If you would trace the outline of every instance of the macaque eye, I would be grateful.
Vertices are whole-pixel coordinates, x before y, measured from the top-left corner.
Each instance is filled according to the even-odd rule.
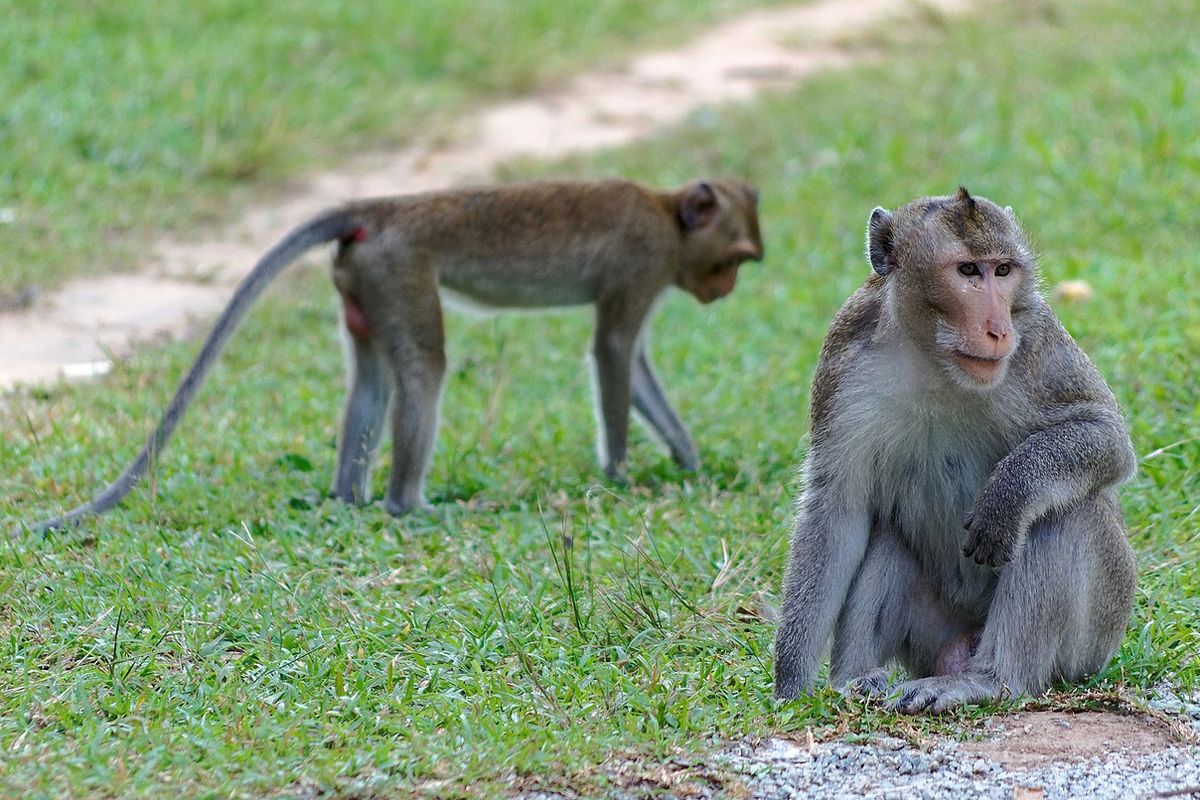
[[[978,265],[974,262],[963,262],[958,265],[958,272],[962,275],[967,277],[980,276],[980,271]]]
[[[1006,263],[996,266],[994,274],[998,277],[1004,277],[1010,274],[1011,270],[1011,265]]]

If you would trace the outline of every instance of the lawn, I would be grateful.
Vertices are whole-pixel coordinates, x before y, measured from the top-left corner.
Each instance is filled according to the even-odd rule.
[[[778,707],[770,698],[771,624],[762,617],[778,601],[795,467],[805,447],[809,381],[827,320],[867,273],[862,235],[870,208],[965,186],[1016,209],[1041,251],[1045,284],[1083,278],[1095,291],[1090,302],[1057,304],[1061,319],[1106,375],[1127,415],[1141,469],[1121,495],[1142,574],[1135,612],[1118,658],[1087,688],[1142,698],[1154,686],[1198,688],[1200,598],[1200,309],[1194,223],[1200,172],[1200,50],[1193,2],[1023,1],[872,37],[880,61],[747,107],[706,113],[658,141],[562,165],[521,164],[512,175],[620,173],[666,185],[709,172],[746,175],[760,184],[767,262],[747,267],[733,297],[703,310],[680,293],[662,306],[651,345],[666,386],[695,436],[706,468],[699,478],[681,475],[641,429],[634,429],[631,487],[606,485],[592,459],[594,428],[586,370],[587,313],[449,318],[450,368],[429,492],[446,519],[391,520],[380,508],[352,509],[327,501],[342,380],[334,301],[323,269],[298,269],[251,317],[148,482],[108,517],[42,540],[19,526],[72,505],[108,481],[133,454],[197,348],[193,342],[144,351],[100,383],[18,391],[4,402],[0,437],[0,616],[0,796],[267,797],[321,787],[334,796],[494,796],[508,787],[603,783],[594,766],[619,753],[652,760],[676,749],[698,754],[726,739],[804,727],[859,733],[897,722],[826,692]]]
[[[462,0],[364,0],[353,3],[305,0],[283,3],[105,0],[87,3],[50,0],[5,5],[0,31],[0,225],[7,252],[0,264],[0,296],[24,286],[51,287],[70,275],[126,269],[139,261],[139,245],[166,231],[193,232],[197,223],[223,217],[246,198],[235,190],[249,182],[277,184],[291,174],[371,147],[434,135],[451,116],[483,98],[530,89],[562,78],[585,65],[617,59],[634,48],[676,41],[715,18],[770,0],[564,0],[511,3]]]

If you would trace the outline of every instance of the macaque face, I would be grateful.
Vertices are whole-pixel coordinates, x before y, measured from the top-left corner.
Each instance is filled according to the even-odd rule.
[[[684,262],[687,266],[678,275],[676,284],[706,305],[728,295],[735,289],[739,267],[746,261],[762,261],[763,251],[757,213],[757,192],[748,185],[733,181],[713,181],[696,184],[685,191],[682,199],[680,216],[686,230]]]
[[[1015,296],[1022,280],[1021,267],[1003,258],[973,259],[968,257],[951,259],[935,267],[941,304],[947,311],[935,334],[937,344],[942,348],[950,363],[972,381],[985,387],[999,382],[1006,371],[1007,361],[1016,348],[1018,337],[1013,325],[1011,311]]]
[[[869,226],[868,247],[876,271],[885,276],[895,315],[903,332],[962,387],[985,390],[1003,383],[1009,361],[1020,345],[1020,312],[1036,293],[1033,259],[1011,211],[960,190],[959,195],[918,200],[897,210],[894,215],[879,209]]]

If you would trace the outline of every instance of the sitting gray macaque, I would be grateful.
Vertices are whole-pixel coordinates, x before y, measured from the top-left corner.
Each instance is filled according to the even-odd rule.
[[[1095,367],[1067,333],[1038,291],[1035,259],[1013,212],[960,189],[956,195],[918,199],[891,213],[876,207],[869,220],[867,248],[873,274],[837,313],[824,342],[811,393],[811,437],[792,537],[775,650],[775,694],[790,699],[813,687],[824,649],[832,635],[830,683],[845,690],[884,695],[895,710],[913,713],[1043,691],[1053,681],[1076,681],[1105,667],[1123,638],[1132,607],[1136,570],[1114,489],[1135,470],[1134,454],[1116,400]],[[906,668],[911,679],[892,687],[887,666],[895,660]]]

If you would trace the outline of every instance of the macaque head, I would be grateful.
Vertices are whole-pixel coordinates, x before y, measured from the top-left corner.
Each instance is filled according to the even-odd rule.
[[[678,220],[683,232],[679,270],[674,283],[706,304],[724,297],[734,290],[739,266],[747,260],[762,261],[763,250],[757,212],[758,193],[752,186],[735,180],[693,181],[678,192]]]
[[[867,249],[872,268],[885,281],[888,313],[900,332],[947,372],[962,387],[984,390],[1002,384],[1011,358],[1020,344],[1021,315],[1037,298],[1036,262],[1011,208],[1002,208],[983,198],[972,197],[964,187],[954,195],[918,199],[892,212],[877,207],[871,214],[867,235]]]

